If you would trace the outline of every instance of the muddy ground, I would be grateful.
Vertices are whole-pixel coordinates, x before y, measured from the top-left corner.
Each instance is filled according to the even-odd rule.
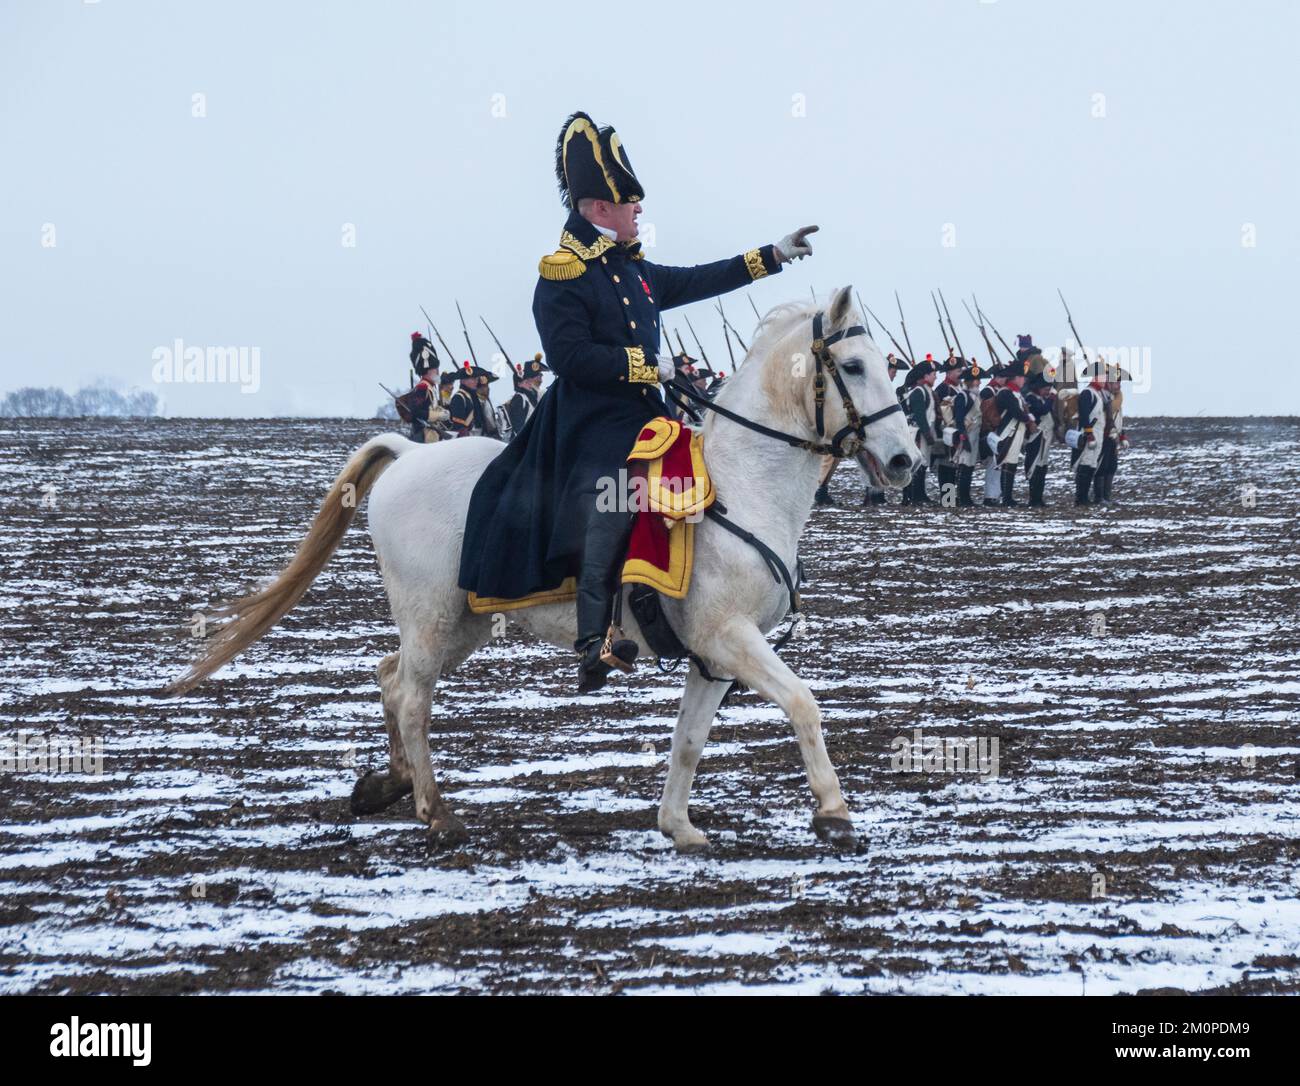
[[[374,664],[398,646],[362,519],[325,574],[283,626],[190,697],[157,695],[192,652],[185,625],[195,607],[273,573],[289,555],[349,450],[385,425],[355,421],[0,422],[1,590],[0,737],[102,738],[102,774],[7,764],[0,776],[0,991],[41,993],[822,991],[935,993],[1300,992],[1300,651],[1295,643],[1300,603],[1300,424],[1295,420],[1133,420],[1111,507],[1075,512],[1061,450],[1053,462],[1046,511],[863,509],[857,473],[836,476],[838,508],[815,511],[805,537],[809,633],[786,651],[823,705],[827,739],[864,845],[860,853],[829,852],[810,832],[811,801],[792,731],[774,707],[746,694],[722,712],[701,766],[691,811],[714,845],[707,856],[677,856],[654,827],[680,680],[648,669],[594,697],[573,697],[567,656],[517,638],[488,648],[440,685],[431,728],[438,769],[472,836],[462,847],[431,851],[406,799],[380,816],[353,817],[347,801],[356,774],[386,758]],[[997,773],[897,771],[891,739],[923,735],[998,740]]]

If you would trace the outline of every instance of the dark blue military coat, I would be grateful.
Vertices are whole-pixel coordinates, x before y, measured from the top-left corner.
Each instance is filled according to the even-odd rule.
[[[641,255],[639,243],[617,245],[575,212],[568,217],[557,252],[543,258],[532,307],[543,350],[556,379],[525,427],[489,466],[472,494],[459,573],[459,585],[484,597],[514,599],[555,588],[578,570],[585,530],[601,477],[616,478],[646,421],[666,414],[657,374],[661,312],[725,293],[780,270],[771,245],[725,260],[689,268],[655,265]]]

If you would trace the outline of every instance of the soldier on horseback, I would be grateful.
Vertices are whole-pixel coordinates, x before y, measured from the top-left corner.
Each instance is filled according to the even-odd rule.
[[[555,252],[542,257],[532,306],[542,345],[556,379],[527,428],[487,468],[471,496],[458,584],[480,596],[515,601],[544,594],[553,599],[576,598],[579,693],[600,689],[612,667],[630,671],[638,649],[633,641],[614,638],[609,611],[635,510],[597,511],[596,495],[602,480],[616,479],[646,422],[667,414],[659,386],[676,375],[673,360],[661,352],[661,311],[722,294],[779,271],[783,263],[810,254],[809,227],[729,259],[691,268],[652,264],[640,249],[637,222],[645,192],[613,127],[600,128],[581,111],[566,120],[555,146],[555,170],[563,205],[570,211]]]

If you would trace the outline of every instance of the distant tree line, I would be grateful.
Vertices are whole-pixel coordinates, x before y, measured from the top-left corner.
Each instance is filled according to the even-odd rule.
[[[136,389],[121,391],[102,386],[90,386],[71,394],[59,388],[24,387],[8,393],[0,401],[0,417],[25,418],[129,417],[150,417],[158,414],[158,396],[154,392]]]

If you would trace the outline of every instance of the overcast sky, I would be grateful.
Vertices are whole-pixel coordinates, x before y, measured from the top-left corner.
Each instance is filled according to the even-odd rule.
[[[1293,355],[1300,228],[1294,47],[1300,39],[1300,6],[1290,0],[1177,3],[1136,0],[901,0],[623,6],[498,3],[3,0],[0,24],[0,392],[30,382],[75,388],[94,381],[158,389],[172,415],[368,414],[405,372],[410,331],[423,328],[421,302],[461,352],[454,298],[461,299],[481,359],[491,352],[477,316],[486,316],[517,360],[538,349],[530,308],[539,256],[554,249],[564,217],[553,182],[553,146],[563,118],[577,108],[617,128],[647,193],[643,224],[654,224],[656,261],[687,265],[734,254],[816,221],[816,255],[751,289],[759,309],[851,281],[874,310],[892,323],[898,288],[916,350],[943,353],[927,292],[943,287],[967,354],[986,355],[956,299],[973,291],[1005,337],[1029,330],[1042,345],[1069,335],[1055,288],[1062,287],[1088,345],[1150,350],[1150,390],[1130,398],[1128,414],[1300,414],[1300,384],[1276,369]],[[180,338],[186,345],[258,347],[261,387],[153,384],[154,352]],[[687,310],[716,366],[727,363],[716,316],[707,303]],[[726,302],[743,335],[754,322],[740,293]]]

